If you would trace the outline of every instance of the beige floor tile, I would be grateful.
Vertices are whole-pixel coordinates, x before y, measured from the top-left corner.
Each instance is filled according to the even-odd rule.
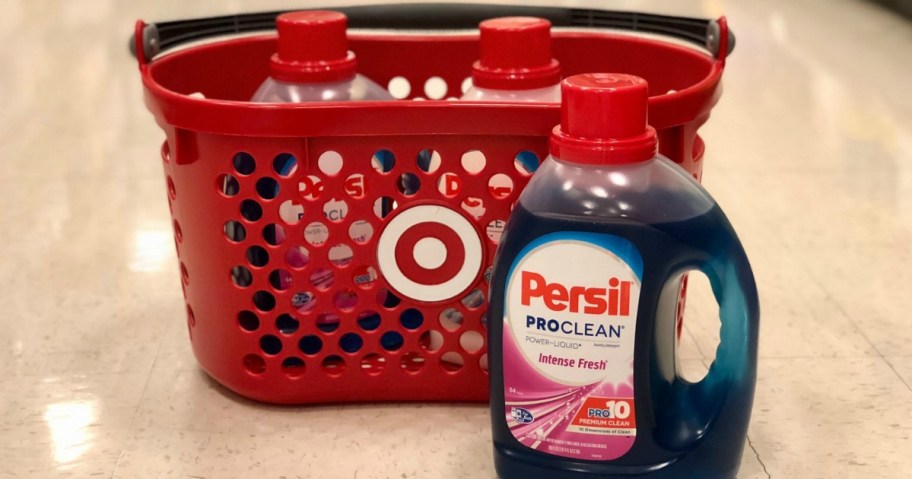
[[[907,386],[912,390],[912,356],[894,356],[885,358]]]
[[[116,374],[25,376],[6,377],[0,384],[4,392],[0,400],[0,477],[93,477],[98,474],[109,478],[129,436],[129,427],[140,400],[147,378],[145,374],[120,373]]]
[[[283,416],[285,424],[267,418],[272,427],[264,427],[260,420],[250,421],[248,404],[243,415],[224,418],[218,424],[231,427],[223,432],[163,429],[157,426],[143,429],[129,442],[114,477],[130,478],[145,474],[161,477],[252,477],[387,477],[494,478],[487,407],[451,405],[389,405],[299,408],[269,411],[265,416]],[[433,433],[446,423],[446,434]]]
[[[826,359],[786,359],[761,361],[753,417],[749,437],[772,477],[787,477],[807,479],[827,479],[846,474],[850,477],[905,478],[911,466],[908,451],[912,449],[912,425],[907,421],[912,415],[912,392],[882,358]]]
[[[805,255],[806,264],[814,264],[815,278],[826,291],[831,301],[853,321],[880,353],[886,356],[912,356],[912,331],[907,320],[908,310],[905,303],[912,295],[912,247],[867,247],[856,254],[850,254],[841,248],[823,247]]]

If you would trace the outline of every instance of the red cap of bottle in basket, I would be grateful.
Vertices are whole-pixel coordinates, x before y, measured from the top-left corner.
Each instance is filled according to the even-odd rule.
[[[551,25],[548,20],[532,17],[503,17],[480,22],[480,59],[473,64],[473,85],[483,88],[503,90],[521,90],[542,88],[557,84],[560,80],[560,65],[552,56],[550,29]]]
[[[356,72],[356,61],[354,53],[349,51],[346,33],[347,17],[342,13],[330,11],[298,11],[279,15],[276,20],[278,35],[278,51],[271,57],[270,68],[271,76],[278,81],[297,83],[316,83],[342,81],[352,78]]]
[[[562,97],[561,124],[555,127],[551,135],[550,148],[552,156],[565,161],[589,164],[616,164],[646,161],[657,154],[657,136],[654,128],[647,124],[648,104],[648,83],[640,77],[624,74],[592,73],[572,76],[562,81]]]

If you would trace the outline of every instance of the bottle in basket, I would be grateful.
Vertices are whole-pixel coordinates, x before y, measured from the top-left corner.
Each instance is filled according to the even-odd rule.
[[[552,56],[550,25],[549,20],[533,17],[503,17],[480,22],[480,59],[473,64],[472,81],[473,85],[460,99],[469,101],[518,102],[537,102],[560,103],[560,65]]]
[[[752,270],[735,232],[715,201],[685,170],[657,154],[656,130],[647,125],[647,83],[639,77],[616,74],[585,74],[564,80],[562,123],[552,131],[549,156],[522,193],[504,231],[494,264],[489,315],[491,407],[496,468],[502,478],[671,478],[730,479],[736,476],[745,442],[755,383],[759,310]],[[697,384],[681,380],[675,368],[675,329],[677,300],[683,275],[694,268],[708,275],[719,305],[722,339],[709,374]]]
[[[278,51],[270,58],[270,77],[261,85],[252,98],[252,102],[304,102],[394,100],[388,91],[374,82],[356,72],[357,64],[355,54],[349,50],[346,33],[347,17],[342,13],[330,11],[301,11],[278,15],[276,22],[278,33]]]

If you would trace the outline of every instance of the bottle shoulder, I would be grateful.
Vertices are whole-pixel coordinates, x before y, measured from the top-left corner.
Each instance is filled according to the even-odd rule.
[[[394,100],[390,93],[384,88],[363,75],[357,74],[352,78],[344,81],[324,83],[288,83],[279,81],[272,78],[267,78],[252,97],[251,102],[265,102],[288,103],[332,101],[371,101]]]
[[[522,193],[519,200],[522,206],[532,214],[558,216],[577,216],[592,219],[616,220],[621,219],[648,224],[652,224],[681,221],[705,214],[715,207],[715,201],[704,188],[680,167],[664,157],[660,156],[645,162],[620,165],[584,165],[565,162],[550,156],[546,159]]]
[[[461,98],[462,101],[493,102],[526,102],[549,103],[560,103],[561,99],[560,84],[556,84],[548,87],[522,90],[503,90],[487,89],[473,86],[466,91]]]

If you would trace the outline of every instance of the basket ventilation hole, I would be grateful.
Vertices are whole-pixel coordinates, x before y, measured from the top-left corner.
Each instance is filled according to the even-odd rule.
[[[357,244],[367,244],[373,236],[373,226],[368,221],[362,220],[354,221],[349,228],[349,238]]]
[[[312,222],[305,227],[304,232],[305,240],[312,246],[318,247],[324,244],[327,240],[329,236],[329,229],[323,223],[317,222]]]
[[[383,369],[385,367],[386,359],[378,354],[372,353],[364,356],[361,361],[361,367],[363,371],[369,374],[379,374]]]
[[[323,344],[322,340],[318,336],[312,335],[308,335],[301,338],[299,342],[299,347],[302,352],[306,355],[313,355],[317,354],[322,350]]]
[[[242,175],[250,175],[256,170],[256,163],[254,157],[248,153],[244,152],[237,152],[233,158],[233,164],[235,171]]]
[[[276,355],[280,353],[282,349],[282,344],[281,340],[277,337],[273,335],[264,335],[260,340],[260,346],[263,352],[268,355],[272,356]]]
[[[473,84],[472,79],[471,77],[467,77],[462,81],[461,86],[461,90],[464,95],[468,90],[472,88]]]
[[[379,173],[384,174],[389,172],[394,168],[395,162],[395,155],[389,150],[383,149],[377,151],[372,155],[371,162],[372,168]]]
[[[305,363],[302,358],[294,357],[289,357],[282,361],[282,371],[288,376],[294,378],[299,377],[303,375],[305,371]]]
[[[462,179],[456,174],[447,172],[442,174],[437,181],[437,189],[440,194],[447,198],[454,198],[462,191]]]
[[[340,349],[347,353],[354,353],[360,350],[363,345],[363,340],[359,334],[353,333],[347,333],[342,336],[339,341],[339,345]]]
[[[422,171],[429,174],[435,173],[440,167],[442,163],[441,156],[436,150],[430,149],[422,149],[417,156],[417,166]]]
[[[266,370],[266,365],[265,361],[261,356],[253,354],[248,354],[243,359],[243,363],[246,370],[251,373],[258,375],[263,374]]]
[[[231,277],[233,281],[237,286],[241,287],[245,287],[249,286],[252,282],[252,275],[249,269],[241,265],[235,265],[231,270]]]
[[[293,284],[293,277],[289,271],[280,269],[278,269],[271,272],[269,278],[270,285],[277,291],[283,291],[289,289]]]
[[[469,150],[464,153],[461,158],[461,165],[466,172],[470,174],[476,174],[481,172],[486,167],[486,156],[479,150]]]
[[[499,243],[505,228],[506,222],[500,219],[495,219],[488,223],[486,228],[486,232],[487,236],[495,245]]]
[[[424,318],[422,313],[418,309],[410,308],[403,311],[400,315],[400,322],[405,329],[413,330],[418,329],[423,323]]]
[[[167,178],[167,185],[169,197],[173,200],[176,199],[176,188],[172,178],[169,175]]]
[[[188,322],[188,323],[191,328],[196,326],[196,318],[194,313],[190,305],[188,304],[187,303],[186,307]]]
[[[353,283],[363,289],[368,289],[372,287],[378,278],[377,270],[373,267],[369,266],[359,266],[353,270]]]
[[[358,326],[362,329],[366,331],[373,331],[379,328],[381,321],[381,315],[374,311],[368,310],[360,313],[357,320]]]
[[[486,209],[484,202],[481,198],[473,197],[466,197],[461,203],[461,208],[474,218],[479,219],[484,216]]]
[[[334,283],[334,273],[331,269],[321,267],[313,270],[309,276],[309,280],[312,287],[320,291],[324,291],[330,289]]]
[[[429,330],[422,334],[423,335],[419,338],[419,342],[422,348],[430,352],[438,351],[444,345],[444,336],[439,331],[433,330]]]
[[[425,82],[424,89],[425,94],[429,99],[438,100],[444,98],[447,92],[447,86],[446,82],[443,78],[436,76],[430,78]]]
[[[353,309],[357,304],[358,300],[358,296],[356,292],[350,289],[344,289],[336,293],[333,298],[333,306],[339,309],[345,311]]]
[[[333,313],[321,313],[316,319],[315,321],[317,329],[326,333],[330,333],[335,331],[339,328],[341,321],[339,316]]]
[[[238,313],[237,319],[240,326],[243,330],[252,332],[257,330],[260,326],[260,322],[256,314],[252,312],[247,310],[243,310]]]
[[[178,221],[174,220],[176,221],[173,221],[173,226],[175,238],[178,243],[180,243],[183,241],[183,237],[182,230]]]
[[[403,173],[399,178],[397,185],[397,188],[400,193],[406,196],[411,196],[417,193],[420,188],[420,180],[417,175],[410,173]]]
[[[225,223],[223,229],[226,236],[230,241],[236,242],[240,242],[246,239],[246,230],[242,223],[232,220]]]
[[[440,313],[439,320],[441,326],[448,331],[454,331],[460,328],[464,322],[464,316],[462,312],[455,308],[447,308]]]
[[[283,226],[273,223],[264,227],[263,232],[262,230],[263,237],[267,244],[274,246],[282,244],[286,238],[286,233]]]
[[[390,197],[383,196],[379,198],[374,202],[373,209],[374,213],[378,218],[382,219],[386,217],[398,208],[398,203]]]
[[[377,301],[381,306],[385,308],[392,309],[396,307],[401,303],[401,299],[396,295],[387,289],[383,288],[378,291],[377,297]]]
[[[259,179],[256,183],[256,190],[258,195],[265,200],[270,200],[276,198],[279,194],[280,188],[278,182],[273,178],[269,177],[265,177]]]
[[[318,159],[318,167],[323,174],[330,176],[335,176],[340,172],[343,166],[343,157],[337,152],[329,149],[321,154]]]
[[[336,376],[340,375],[344,372],[346,364],[343,358],[337,355],[332,355],[325,358],[322,362],[322,366],[325,373],[332,376]]]
[[[189,273],[189,272],[186,266],[183,262],[180,262],[180,268],[181,276],[182,280],[185,285],[189,285],[190,280]]]
[[[260,204],[253,200],[247,200],[243,201],[240,206],[240,212],[242,217],[252,222],[258,221],[263,215],[263,210]]]
[[[353,259],[354,253],[351,247],[341,243],[331,247],[328,253],[328,258],[332,265],[338,268],[343,268],[349,265]]]
[[[487,373],[489,369],[488,360],[488,354],[486,353],[480,357],[479,362],[479,366],[483,371]]]
[[[171,159],[170,151],[170,147],[169,142],[165,141],[162,143],[161,152],[160,150],[162,160],[166,163],[169,163]]]
[[[476,309],[481,307],[484,305],[485,297],[484,293],[480,288],[476,288],[462,298],[461,303],[467,308],[472,309]]]
[[[232,174],[223,174],[217,180],[217,187],[221,193],[227,197],[231,197],[236,196],[239,192],[240,188],[238,180]]]
[[[468,353],[474,353],[482,349],[484,345],[484,338],[478,331],[467,331],[460,336],[459,343],[461,348]]]
[[[349,210],[347,202],[340,199],[334,198],[324,203],[323,210],[324,216],[330,221],[337,223],[343,221],[348,214]]]
[[[266,291],[258,291],[253,295],[253,300],[255,305],[259,310],[267,312],[273,310],[276,305],[276,300],[274,296],[270,293]]]
[[[388,351],[396,351],[402,348],[404,340],[401,334],[397,332],[393,331],[388,331],[381,336],[380,341],[382,348]]]
[[[420,370],[425,364],[425,360],[422,356],[415,352],[411,352],[404,354],[400,361],[401,367],[405,370],[409,372],[416,372]]]
[[[533,152],[526,150],[518,152],[514,159],[514,168],[520,173],[526,176],[530,176],[537,170],[540,165],[540,159],[538,155]]]
[[[316,297],[312,292],[306,291],[300,291],[293,294],[291,301],[292,307],[300,313],[307,313],[313,310],[316,305]]]
[[[301,222],[301,219],[304,215],[304,206],[293,200],[284,200],[279,207],[279,216],[286,224],[295,225]]]
[[[396,76],[389,81],[388,86],[388,90],[393,97],[397,99],[404,99],[408,97],[411,92],[411,86],[409,81],[404,77],[400,76]]]
[[[300,324],[298,320],[288,314],[282,314],[276,318],[276,329],[282,334],[286,335],[290,335],[294,333],[298,330]]]
[[[282,177],[288,177],[294,174],[297,169],[297,160],[294,155],[287,153],[281,153],[274,158],[273,163],[273,168],[276,174]]]
[[[464,361],[463,357],[459,354],[455,352],[447,352],[441,356],[440,363],[444,370],[454,372],[460,370],[464,365]]]
[[[250,264],[256,267],[263,267],[267,265],[269,261],[269,254],[266,249],[261,246],[256,245],[248,248],[246,252],[246,258]]]
[[[308,250],[302,246],[295,246],[288,249],[285,254],[285,261],[288,266],[294,269],[301,269],[307,266],[310,261]]]

